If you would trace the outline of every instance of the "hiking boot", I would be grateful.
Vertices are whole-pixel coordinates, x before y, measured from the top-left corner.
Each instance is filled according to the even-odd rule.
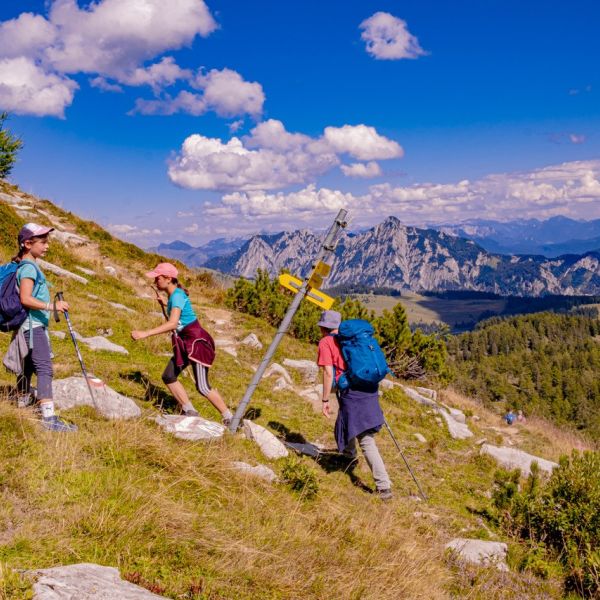
[[[381,490],[377,490],[376,493],[379,498],[383,501],[388,501],[392,499],[393,495],[391,489],[383,489]]]
[[[26,408],[34,404],[35,400],[34,396],[30,393],[31,394],[26,394],[18,396],[17,401],[17,407],[20,408]]]
[[[183,410],[183,415],[189,417],[198,417],[199,415],[198,411],[197,411],[194,409]]]
[[[54,415],[53,416],[42,419],[42,423],[43,427],[51,431],[60,432],[74,432],[78,430],[77,425],[69,424],[62,420],[58,416]]]

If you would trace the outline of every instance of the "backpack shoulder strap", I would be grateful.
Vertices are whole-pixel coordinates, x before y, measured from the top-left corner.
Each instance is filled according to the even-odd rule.
[[[25,259],[20,262],[17,268],[17,272],[23,265],[31,265],[35,268],[36,272],[36,278],[34,281],[34,288],[32,291],[32,295],[35,295],[39,288],[41,284],[40,280],[40,276],[42,273],[38,265],[33,261]]]

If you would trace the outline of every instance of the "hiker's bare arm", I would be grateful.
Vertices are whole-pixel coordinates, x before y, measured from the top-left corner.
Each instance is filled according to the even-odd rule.
[[[132,339],[137,340],[144,339],[156,335],[173,331],[177,328],[182,309],[177,308],[173,308],[168,321],[155,328],[146,331],[136,330],[132,331],[131,334]]]
[[[329,397],[331,393],[333,382],[333,368],[330,364],[322,367],[323,380],[322,399],[322,411],[325,417],[330,417],[329,402]]]
[[[22,306],[27,309],[38,310],[49,310],[53,308],[52,303],[47,303],[33,297],[32,294],[34,286],[34,280],[29,278],[24,277],[21,281],[19,295]],[[56,301],[56,309],[61,312],[69,309],[68,303],[64,301]]]

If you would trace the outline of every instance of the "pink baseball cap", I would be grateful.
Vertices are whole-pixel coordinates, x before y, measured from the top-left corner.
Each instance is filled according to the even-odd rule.
[[[42,226],[38,224],[34,223],[28,223],[23,226],[19,232],[18,237],[18,241],[19,245],[22,245],[24,241],[31,239],[31,238],[44,236],[53,231],[55,228]]]
[[[173,278],[177,278],[178,274],[178,270],[173,264],[164,262],[166,263],[160,263],[151,271],[146,273],[146,276],[150,278],[155,278],[160,275],[167,277]]]

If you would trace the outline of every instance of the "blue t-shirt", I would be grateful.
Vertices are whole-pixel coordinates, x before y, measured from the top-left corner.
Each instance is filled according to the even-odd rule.
[[[43,273],[32,264],[25,261],[18,269],[16,278],[20,291],[20,285],[23,278],[30,279],[34,281],[32,293],[32,297],[45,303],[50,302],[50,295],[47,281]],[[32,328],[43,326],[48,328],[50,317],[50,311],[42,310],[29,310],[29,316],[21,327],[27,331],[30,327],[30,319]]]
[[[195,321],[197,317],[192,307],[190,299],[182,289],[178,288],[170,295],[167,306],[167,315],[170,317],[173,308],[177,308],[181,309],[181,313],[177,329],[178,333],[186,326]]]

